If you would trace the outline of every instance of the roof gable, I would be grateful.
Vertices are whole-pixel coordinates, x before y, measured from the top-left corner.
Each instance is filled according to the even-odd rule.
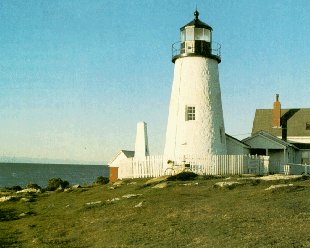
[[[237,139],[232,136],[231,136],[226,133],[225,132],[226,139],[230,139],[232,142],[236,143],[241,146],[246,148],[250,148],[250,146],[245,143],[244,142]]]
[[[263,131],[261,131],[243,140],[242,141],[250,146],[252,147],[250,148],[261,149],[283,149],[287,147],[293,147],[294,149],[298,149],[297,147],[290,143],[282,140],[273,135]]]
[[[123,159],[130,158],[134,157],[135,152],[133,151],[124,150],[120,150],[109,163],[110,166],[114,164],[113,163],[117,162],[118,161]]]

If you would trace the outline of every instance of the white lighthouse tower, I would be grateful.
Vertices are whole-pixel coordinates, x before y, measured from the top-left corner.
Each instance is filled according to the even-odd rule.
[[[172,45],[172,62],[175,63],[174,74],[170,103],[164,154],[166,159],[173,160],[189,155],[203,156],[213,154],[227,154],[224,123],[223,116],[219,78],[218,65],[221,61],[220,54],[220,45],[216,43],[217,47],[212,47],[212,28],[207,24],[199,20],[199,13],[196,9],[194,13],[195,19],[180,29],[181,33],[181,41]]]

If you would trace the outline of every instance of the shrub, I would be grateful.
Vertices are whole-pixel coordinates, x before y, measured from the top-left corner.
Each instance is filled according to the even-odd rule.
[[[40,189],[41,191],[41,187],[37,184],[29,184],[25,187],[29,189],[29,188],[38,189],[36,190]]]
[[[61,188],[63,189],[69,187],[69,182],[67,181],[63,181],[62,179],[58,178],[51,178],[53,179],[49,179],[48,183],[47,190],[52,191],[57,190],[55,189]]]
[[[309,180],[310,179],[310,175],[304,174],[303,173],[301,179],[304,180]]]
[[[22,187],[18,185],[10,187],[5,187],[5,189],[14,191],[18,191],[22,190]]]
[[[204,175],[200,177],[202,178],[201,179],[205,180],[209,180],[221,178],[219,176],[215,175]]]
[[[66,180],[62,182],[61,187],[64,188],[64,189],[69,187],[70,185],[70,183]]]
[[[169,181],[187,181],[195,179],[198,175],[192,172],[181,172],[181,173],[171,176],[166,179]]]
[[[109,183],[109,178],[101,176],[99,176],[98,178],[97,176],[96,184],[100,184],[103,185]]]

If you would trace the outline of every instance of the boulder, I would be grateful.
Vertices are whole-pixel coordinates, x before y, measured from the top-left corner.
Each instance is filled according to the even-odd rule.
[[[39,193],[42,191],[39,189],[31,188],[27,188],[16,192],[17,193]]]
[[[100,204],[102,202],[100,201],[95,201],[93,202],[89,202],[85,204],[87,205],[93,205]]]
[[[30,202],[32,200],[28,198],[21,198],[21,201],[28,202]]]
[[[162,189],[168,187],[168,182],[162,182],[158,184],[157,184],[151,188]]]
[[[232,181],[227,181],[225,182],[221,182],[215,183],[214,187],[224,188],[228,188],[231,189],[237,186],[242,185],[240,182]]]
[[[261,180],[269,181],[278,180],[286,180],[297,179],[302,177],[302,175],[290,175],[274,174],[276,175],[271,175],[265,176],[258,178]]]
[[[285,187],[291,187],[294,185],[292,184],[280,184],[276,185],[272,185],[269,187],[264,190],[272,190]]]
[[[11,201],[9,200],[13,200],[16,198],[13,196],[2,196],[4,197],[0,197],[0,202]]]
[[[107,202],[112,202],[121,200],[118,198],[114,198],[110,200],[107,200]]]
[[[60,186],[54,191],[57,192],[63,192],[64,190],[65,189],[61,186]]]
[[[124,198],[130,199],[129,198],[141,196],[143,194],[128,194],[121,196]]]
[[[142,202],[138,203],[136,206],[135,204],[135,208],[139,208],[142,207],[143,203],[144,202]]]
[[[115,182],[114,181],[113,186],[119,187],[117,186],[121,186],[125,184],[123,181],[120,180]]]
[[[127,185],[134,185],[138,183],[134,181],[132,182],[127,183]]]
[[[167,179],[170,177],[168,176],[159,176],[161,177],[153,178],[151,179],[146,182],[145,181],[145,185],[149,186],[154,185],[167,181]]]

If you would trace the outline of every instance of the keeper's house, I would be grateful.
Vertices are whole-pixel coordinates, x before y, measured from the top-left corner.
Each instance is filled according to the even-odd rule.
[[[299,164],[310,164],[310,108],[281,109],[281,105],[279,101],[279,96],[277,94],[273,109],[257,109],[254,118],[251,137],[244,139],[243,142],[251,147],[250,153],[253,154],[270,156],[270,166],[276,166],[280,164],[286,164],[290,163]]]

